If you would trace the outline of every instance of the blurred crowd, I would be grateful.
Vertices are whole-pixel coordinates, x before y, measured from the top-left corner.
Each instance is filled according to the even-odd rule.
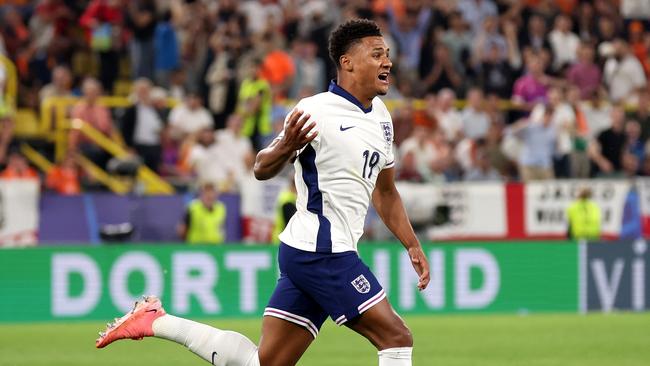
[[[384,97],[393,113],[399,179],[418,182],[530,180],[575,177],[650,175],[650,88],[646,80],[650,73],[650,0],[334,0],[43,0],[34,2],[17,0],[0,7],[0,51],[16,64],[19,77],[19,106],[36,109],[46,97],[76,95],[82,98],[69,112],[70,117],[82,119],[105,135],[122,142],[144,165],[169,178],[197,177],[215,184],[219,189],[236,191],[249,172],[255,152],[273,140],[294,100],[326,90],[336,71],[328,58],[327,41],[330,31],[344,20],[360,17],[376,20],[390,48],[393,62],[390,93]],[[109,165],[110,155],[74,130],[69,137],[69,157],[81,153],[103,168]],[[120,94],[126,84],[133,106],[109,110],[97,103],[98,96]],[[11,169],[16,153],[0,151],[0,161]],[[170,109],[169,97],[181,101]],[[74,168],[75,159],[63,161]]]

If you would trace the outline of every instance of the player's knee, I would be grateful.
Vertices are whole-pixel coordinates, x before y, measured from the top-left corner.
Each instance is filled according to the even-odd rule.
[[[388,336],[384,341],[380,348],[383,349],[399,347],[413,347],[413,339],[412,334],[409,328],[405,324],[401,324],[395,328]]]

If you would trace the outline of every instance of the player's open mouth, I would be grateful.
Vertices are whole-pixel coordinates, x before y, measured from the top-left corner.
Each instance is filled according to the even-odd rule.
[[[387,73],[389,72],[379,73],[378,78],[379,80],[385,83],[388,83],[388,79],[389,73]]]

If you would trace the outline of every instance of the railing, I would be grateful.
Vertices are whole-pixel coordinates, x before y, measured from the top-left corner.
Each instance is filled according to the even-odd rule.
[[[119,194],[127,194],[130,190],[130,185],[113,177],[105,171],[83,156],[81,155],[76,155],[75,159],[80,166],[94,179],[107,187],[113,192]],[[43,172],[48,173],[53,168],[54,164],[36,150],[24,142],[21,146],[21,153]]]
[[[11,60],[5,56],[0,54],[0,62],[4,67],[6,71],[7,77],[4,93],[5,93],[5,101],[10,107],[12,111],[16,111],[17,91],[17,74],[15,66]]]

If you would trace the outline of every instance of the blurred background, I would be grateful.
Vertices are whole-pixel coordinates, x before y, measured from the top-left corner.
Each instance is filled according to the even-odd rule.
[[[650,234],[650,2],[645,0],[369,0],[347,1],[301,0],[71,0],[9,1],[0,1],[0,249],[1,320],[108,319],[125,310],[140,293],[156,293],[169,303],[168,310],[183,316],[258,316],[274,286],[276,237],[296,209],[292,166],[271,181],[257,182],[252,175],[253,156],[277,135],[288,112],[300,98],[325,91],[336,73],[326,51],[329,32],[350,18],[372,18],[381,28],[393,62],[390,93],[381,97],[392,112],[398,186],[413,225],[431,259],[433,285],[421,295],[411,290],[416,282],[395,239],[371,208],[360,254],[378,274],[397,310],[410,315],[443,312],[497,312],[506,313],[646,310],[650,304],[649,253],[644,239]]]

